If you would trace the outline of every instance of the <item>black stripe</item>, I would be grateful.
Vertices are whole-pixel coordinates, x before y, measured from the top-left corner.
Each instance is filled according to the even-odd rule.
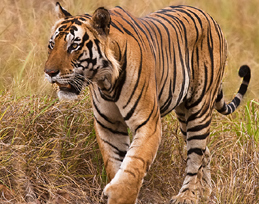
[[[156,19],[153,20],[155,20],[163,26],[167,34],[169,48],[169,52],[171,52],[171,40],[170,33],[168,29],[165,25],[165,24],[161,22]],[[170,25],[171,23],[171,22],[163,16],[159,15],[155,15],[157,16],[168,22]],[[170,60],[172,60],[171,56],[170,55]]]
[[[220,102],[223,97],[223,91],[221,90],[216,99],[216,103]]]
[[[123,162],[123,159],[114,157],[112,157],[113,159],[119,161],[119,162]],[[106,165],[105,168],[107,167]]]
[[[238,92],[239,93],[242,95],[244,95],[246,93],[247,89],[247,85],[243,84],[241,84],[241,85]]]
[[[187,131],[186,133],[181,127],[180,130],[185,137],[187,135]]]
[[[164,24],[164,23],[155,18],[151,17],[147,17],[158,23],[156,24],[160,24],[163,27],[167,34],[168,41],[165,43],[163,43],[163,37],[161,32],[159,28],[154,24],[157,29],[158,30],[161,37],[161,48],[162,62],[164,62],[166,58],[167,63],[167,71],[166,78],[163,85],[162,89],[163,89],[165,84],[167,81],[169,70],[169,63],[168,50],[171,54],[171,41],[170,34],[167,27]],[[161,83],[164,77],[165,71],[165,65],[161,65],[162,69],[162,74],[160,79],[160,83]],[[166,57],[164,55],[164,47],[166,47],[166,45],[169,45],[168,49],[167,48],[165,52],[166,52]],[[159,17],[165,20],[168,20],[163,17],[164,16],[156,15],[156,17]],[[162,90],[161,89],[159,96],[159,101],[162,93]],[[170,60],[172,60],[172,56],[170,54]],[[168,22],[170,23],[169,20]]]
[[[181,119],[182,118],[177,117],[177,118],[179,121],[180,122],[186,124],[186,121]]]
[[[196,119],[197,118],[202,117],[204,114],[204,109],[206,112],[209,108],[210,103],[209,105],[209,103],[206,104],[205,102],[202,107],[195,113],[194,113],[190,116],[188,117],[187,122],[187,123],[191,121]],[[199,115],[201,116],[198,116]]]
[[[145,87],[145,82],[140,93],[136,101],[131,109],[124,118],[125,121],[130,119],[134,112],[138,104],[141,97],[142,97],[143,91]]]
[[[143,29],[139,24],[139,22],[137,22],[134,18],[133,19],[131,15],[128,14],[130,13],[126,12],[125,13],[135,24],[140,31],[142,31],[142,32],[146,37],[147,40],[149,40],[149,39],[146,33]],[[142,42],[143,40],[143,39],[141,35],[138,34],[140,33],[136,32],[138,31],[134,29],[137,35],[139,35],[139,38]],[[141,20],[140,18],[139,20]]]
[[[206,134],[196,136],[192,136],[187,139],[187,141],[196,140],[202,140],[206,139],[209,135],[211,133],[204,133]]]
[[[114,130],[113,129],[108,127],[103,124],[98,120],[96,119],[98,118],[94,117],[97,123],[102,127],[107,130],[111,132],[111,133],[118,134],[125,136],[128,136],[128,133],[126,132],[122,132]]]
[[[178,30],[177,30],[175,26],[176,24],[176,23],[174,24],[170,23],[170,25],[175,31],[177,39],[177,42],[179,54],[180,63],[181,61],[182,71],[183,81],[180,93],[179,94],[178,99],[176,104],[179,104],[183,97],[183,95],[185,83],[186,76],[185,75],[185,68],[184,63],[183,56],[180,45],[178,33],[178,32],[176,32],[181,30],[180,29],[178,26]],[[178,18],[175,18],[175,16],[168,14],[164,14],[172,18],[174,21],[178,19],[179,20]],[[175,77],[176,75],[176,65],[175,67]],[[180,36],[182,32],[179,32],[180,34]],[[176,61],[175,59],[174,63]],[[175,56],[175,51],[174,54]],[[180,23],[182,23],[181,21]]]
[[[88,19],[92,17],[91,16],[90,14],[86,14],[82,15],[82,16]]]
[[[240,99],[237,97],[235,97],[232,101],[235,105],[236,109],[240,104]]]
[[[187,155],[189,155],[193,153],[197,154],[201,156],[204,154],[205,150],[203,150],[199,148],[192,148],[188,150]]]
[[[97,50],[100,57],[101,59],[103,57],[102,54],[100,47],[99,43],[100,45],[100,41],[97,39],[94,40],[94,41],[97,47]]]
[[[82,17],[78,18],[82,21],[86,21],[86,19]]]
[[[210,120],[205,123],[206,124],[198,125],[196,126],[188,129],[187,132],[194,132],[199,131],[209,126],[211,122],[211,118]]]
[[[186,10],[188,11],[194,15],[197,20],[198,20],[201,27],[202,28],[203,28],[202,21],[198,15],[194,12],[188,9]],[[195,25],[196,27],[196,22]]]
[[[201,102],[204,97],[204,95],[206,91],[207,84],[208,74],[208,69],[205,63],[204,64],[204,72],[205,70],[204,83],[202,93],[201,93],[199,98],[193,103],[189,105],[186,103],[186,108],[189,109],[190,109],[196,106]]]
[[[196,173],[187,173],[187,176],[196,176],[198,174]]]
[[[209,20],[208,23],[209,24],[208,33],[209,33],[207,39],[208,43],[208,47],[210,55],[211,63],[211,72],[210,83],[208,87],[207,86],[207,90],[209,90],[213,82],[214,72],[214,47],[212,34],[212,30]]]
[[[101,101],[99,101],[97,95],[95,91],[95,89],[91,89],[91,93],[92,91],[94,93],[94,97],[92,94],[93,98],[93,101],[95,98],[98,103]]]
[[[160,101],[164,88],[166,84],[168,78],[168,74],[167,74],[161,89],[159,94],[158,97],[159,102]],[[161,79],[162,79],[164,71],[163,71]],[[170,86],[171,86],[171,80],[170,82]],[[164,67],[161,68],[164,70]],[[171,89],[172,88],[170,88],[170,89]]]
[[[159,41],[157,40],[159,37],[156,31],[158,29],[154,23],[154,22],[151,21],[147,18],[143,18],[142,21],[143,22],[148,25],[150,29],[147,30],[150,32],[151,38],[154,48],[153,47],[154,51],[153,50],[154,54],[154,58],[155,62],[154,60],[156,67],[157,65],[157,63],[159,67],[163,67],[163,65],[161,63],[161,58],[162,50],[160,53],[160,49],[161,49]],[[158,87],[157,81],[157,77],[155,80],[156,80],[156,86]],[[161,35],[160,33],[160,37],[161,39]],[[156,29],[154,28],[155,26],[156,28]],[[158,56],[156,55],[157,53],[158,55]],[[158,32],[159,34],[159,31]]]
[[[114,44],[115,42],[119,51],[119,58],[117,59],[120,63],[122,57],[121,53],[121,49],[117,41],[114,41]]]
[[[98,113],[103,119],[112,124],[116,124],[110,120],[107,116],[102,113],[101,112],[96,104],[94,99],[92,100],[93,102],[94,107]]]
[[[151,112],[146,120],[139,125],[135,130],[135,134],[137,130],[143,126],[149,121],[154,110],[155,105],[155,101],[154,100],[154,104],[152,108]]]
[[[153,23],[152,24],[156,29],[156,30],[159,34],[160,38],[159,36],[160,43],[159,44],[157,39],[157,41],[158,49],[160,49],[160,51],[158,50],[159,56],[159,67],[163,68],[162,69],[162,75],[160,81],[161,79],[160,84],[163,78],[164,72],[164,50],[162,46],[163,44],[163,36],[160,29],[159,28],[155,23],[154,20],[157,20],[151,17],[146,17],[146,19],[149,19],[149,23]],[[151,19],[153,20],[150,20]]]
[[[145,25],[146,21],[142,19],[141,19],[140,23],[144,26],[149,34],[149,38],[146,33],[145,31],[145,34],[149,44],[150,49],[154,57],[155,60],[156,56],[154,48],[155,45],[153,37],[153,33],[151,33],[150,29]],[[151,42],[150,40],[151,38]]]
[[[221,31],[220,27],[219,26],[215,21],[215,20],[211,18],[212,21],[214,25],[215,29],[215,30],[217,33],[219,40],[219,45],[220,57],[219,55],[220,59],[220,67],[224,67],[224,62],[222,60],[224,56],[222,58],[222,51],[224,51],[224,47],[222,47],[223,43],[223,37],[220,31]]]
[[[228,106],[229,109],[230,107],[231,111],[230,113],[232,113],[236,108],[234,104],[232,103],[231,102]],[[229,111],[228,110],[228,112],[229,112]]]
[[[175,48],[173,44],[173,49],[174,63],[173,61],[174,65],[173,68],[174,66],[173,72],[174,70],[173,83],[173,94],[175,92],[176,82],[177,81],[176,78],[177,73],[176,68],[177,66],[176,61]]]
[[[142,19],[142,23],[144,22],[149,26],[152,31],[152,33],[149,29],[149,28],[146,27],[148,26],[145,26],[150,33],[151,39],[156,50],[160,48],[158,48],[159,46],[159,44],[157,39],[158,37],[154,29],[151,25],[150,23],[154,24],[152,23],[154,22],[152,22],[147,19]],[[158,51],[159,59],[161,54],[160,52],[159,52]],[[156,60],[156,55],[155,57],[155,62]],[[154,35],[154,39],[153,37]]]
[[[185,193],[184,192],[189,190],[189,188],[185,188],[187,189],[182,190],[181,193]]]
[[[129,14],[125,11],[123,12],[127,15],[128,15],[133,22],[135,24],[133,24],[126,19],[125,20],[124,16],[121,16],[122,19],[134,30],[135,34],[137,34],[138,37],[143,47],[144,47],[144,42],[142,37],[138,31],[135,26],[139,27],[137,26],[139,26],[136,21],[133,20],[133,18],[131,18]],[[114,11],[115,13],[119,14],[121,13],[118,13],[115,9]]]
[[[177,17],[170,14],[166,14],[168,13],[164,14],[170,17],[171,17],[174,22],[176,21],[183,29],[185,31],[181,32],[179,26],[178,29],[180,32],[179,32],[182,38],[182,34],[184,34],[185,46],[185,52],[186,50],[185,55],[186,53],[185,57],[185,61],[187,62],[186,64],[188,65],[186,65],[188,73],[190,73],[189,57],[188,45],[187,34],[186,28],[185,25],[182,20],[181,20]],[[178,40],[178,47],[180,43],[179,42]],[[179,49],[180,51],[180,48]]]
[[[216,110],[220,113],[222,113],[226,112],[227,108],[227,106],[225,102],[224,103],[223,107],[219,110]]]
[[[93,48],[93,43],[94,42],[90,41],[86,44],[86,48],[87,47],[89,51],[90,59],[94,58],[93,57],[92,46]]]
[[[78,31],[78,28],[75,26],[71,26],[70,28],[70,32],[74,37],[75,35],[75,31]]]
[[[139,46],[140,50],[140,61],[138,69],[138,77],[134,87],[130,96],[127,102],[123,107],[123,109],[125,109],[131,101],[131,99],[132,99],[135,92],[138,86],[142,71],[142,50]]]
[[[112,26],[119,31],[124,34],[124,32],[113,22],[111,22],[111,26]]]
[[[165,115],[164,114],[168,109],[171,104],[172,100],[172,94],[171,85],[172,81],[170,79],[169,92],[168,97],[164,104],[161,106],[160,111],[161,115]]]
[[[113,153],[115,153],[119,155],[120,157],[124,158],[127,152],[128,151],[123,151],[119,149],[119,148],[107,141],[101,138],[101,140],[105,143],[109,145],[117,151]]]
[[[64,30],[67,26],[68,25],[64,25],[60,27],[59,27],[58,31],[60,32],[64,31]]]
[[[199,34],[197,26],[195,20],[189,12],[192,12],[190,13],[195,14],[196,19],[197,18],[201,25],[202,25],[201,19],[194,13],[187,9],[187,11],[186,11],[182,9],[178,9],[176,10],[182,13],[184,13],[192,20],[195,27],[196,33],[197,34],[196,38],[196,42],[197,44]]]

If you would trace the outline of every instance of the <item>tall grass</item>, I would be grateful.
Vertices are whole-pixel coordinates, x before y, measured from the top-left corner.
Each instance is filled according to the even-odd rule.
[[[47,44],[51,27],[56,19],[53,7],[55,0],[2,0],[0,7],[0,194],[0,203],[99,203],[101,192],[107,180],[100,153],[96,142],[88,90],[86,89],[80,100],[72,103],[62,103],[57,100],[55,92],[49,83],[45,81],[43,71],[45,62],[47,58]],[[170,5],[185,4],[198,7],[208,12],[220,25],[228,41],[229,55],[223,82],[226,99],[231,100],[240,83],[237,72],[240,65],[247,64],[252,67],[252,77],[245,103],[233,115],[226,117],[215,113],[211,131],[211,136],[208,144],[212,154],[212,162],[211,166],[213,182],[213,191],[210,203],[259,203],[259,132],[258,128],[259,92],[258,75],[259,63],[259,27],[258,14],[259,2],[255,0],[246,1],[242,0],[176,0],[172,1],[166,0],[156,1],[150,0],[138,1],[100,0],[96,1],[86,0],[64,0],[60,3],[73,14],[92,13],[97,7],[102,6],[109,8],[119,5],[137,16],[142,16],[158,9]],[[183,180],[186,156],[185,144],[180,133],[175,115],[171,113],[163,119],[163,139],[156,159],[144,182],[139,199],[139,203],[164,203],[179,191]]]
[[[44,0],[40,1],[28,0],[2,0],[0,8],[0,17],[1,21],[0,28],[0,90],[11,91],[12,94],[20,96],[30,94],[48,93],[51,89],[49,84],[44,82],[43,70],[47,55],[47,44],[51,27],[56,19],[53,7],[55,0]],[[79,1],[67,0],[60,3],[73,14],[91,13],[99,6],[104,6],[111,8],[117,5],[122,6],[137,16],[142,16],[146,14],[169,5],[186,4],[198,7],[205,10],[219,22],[228,41],[229,49],[229,58],[224,81],[226,95],[230,98],[237,87],[229,85],[239,83],[239,79],[237,73],[239,66],[245,63],[251,66],[252,70],[257,70],[259,67],[258,63],[259,59],[258,51],[259,47],[259,37],[255,34],[259,32],[259,24],[257,10],[259,3],[257,0],[252,0],[248,2],[244,0],[218,0],[204,1],[182,0],[170,1],[166,0],[160,1],[153,1],[149,0],[141,1],[126,1],[110,0],[109,2],[101,0],[97,1],[89,1],[91,0]],[[249,97],[254,98],[259,95],[259,86],[256,80],[258,72],[254,71],[251,83]]]

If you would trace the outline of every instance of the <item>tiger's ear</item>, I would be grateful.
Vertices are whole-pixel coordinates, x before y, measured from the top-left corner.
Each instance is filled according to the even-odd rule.
[[[56,2],[56,5],[55,10],[57,14],[58,18],[60,18],[71,17],[72,15],[68,12],[61,6],[59,2]]]
[[[91,20],[91,23],[94,29],[95,28],[97,30],[98,34],[103,35],[104,35],[108,36],[110,28],[111,20],[110,14],[109,14],[108,10],[102,7],[99,7],[94,13]]]

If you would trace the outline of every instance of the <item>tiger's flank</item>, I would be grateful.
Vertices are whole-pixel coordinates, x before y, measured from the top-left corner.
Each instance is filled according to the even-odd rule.
[[[101,151],[109,182],[103,190],[103,197],[107,199],[107,204],[135,204],[137,199],[143,180],[156,156],[161,139],[161,118],[174,110],[179,121],[181,131],[187,146],[187,159],[186,174],[181,188],[176,196],[168,199],[171,204],[198,203],[201,196],[208,200],[211,193],[210,152],[207,146],[207,140],[209,136],[213,110],[215,109],[220,113],[226,115],[234,112],[241,102],[246,92],[250,79],[250,68],[246,65],[240,67],[239,76],[243,78],[239,91],[229,104],[225,103],[221,84],[227,57],[227,43],[219,26],[213,18],[202,10],[188,6],[173,6],[162,9],[141,18],[136,18],[119,6],[109,10],[102,7],[97,9],[92,15],[86,14],[73,16],[56,2],[56,12],[59,19],[52,28],[48,49],[49,55],[44,68],[46,78],[59,86],[58,97],[62,100],[72,100],[77,98],[84,86],[89,86],[91,94],[97,140]],[[129,142],[128,127],[133,135],[133,141]]]

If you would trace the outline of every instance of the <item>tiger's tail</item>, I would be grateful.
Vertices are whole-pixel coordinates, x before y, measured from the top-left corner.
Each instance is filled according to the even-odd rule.
[[[243,78],[243,80],[238,92],[232,101],[228,104],[226,104],[224,99],[223,94],[222,88],[221,86],[218,95],[216,99],[215,109],[220,113],[226,115],[233,113],[240,104],[240,103],[244,96],[247,90],[248,85],[251,77],[251,73],[250,68],[246,65],[244,65],[240,67],[239,72],[239,76]]]

